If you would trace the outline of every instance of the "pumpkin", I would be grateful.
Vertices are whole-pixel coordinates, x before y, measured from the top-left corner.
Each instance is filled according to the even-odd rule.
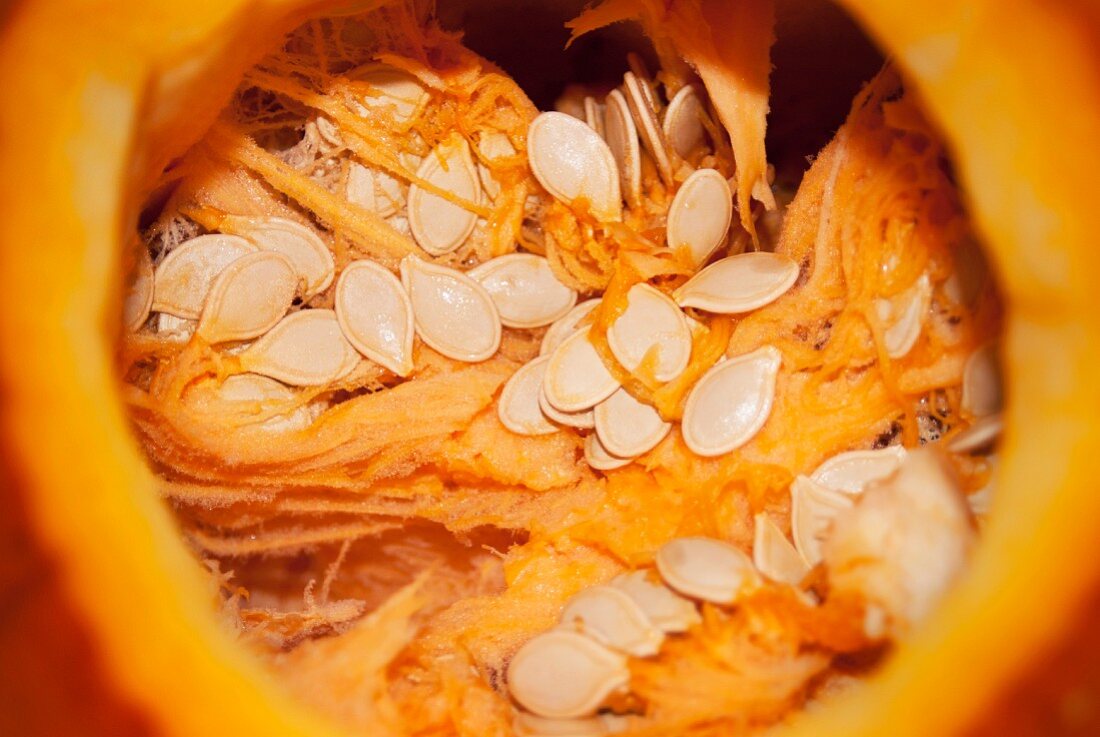
[[[153,6],[125,1],[105,10],[88,2],[20,4],[9,9],[0,54],[3,217],[0,221],[0,353],[4,620],[0,625],[0,684],[9,698],[0,721],[6,733],[335,735],[337,730],[283,697],[275,684],[216,624],[208,606],[210,591],[177,536],[132,440],[118,398],[112,359],[121,278],[116,267],[125,224],[133,222],[148,183],[207,128],[243,72],[278,36],[318,9],[313,3],[166,2]],[[859,694],[792,727],[792,734],[962,734],[1011,725],[1014,734],[1049,733],[1056,704],[1088,683],[1084,667],[1100,646],[1088,633],[1090,608],[1100,588],[1100,563],[1091,548],[1100,528],[1100,505],[1089,470],[1100,447],[1100,428],[1092,419],[1100,394],[1089,369],[1100,361],[1100,293],[1089,283],[1100,271],[1090,236],[1100,230],[1100,212],[1085,201],[1100,155],[1100,13],[1086,3],[1016,0],[1010,3],[905,3],[892,0],[845,0],[844,5],[903,67],[951,145],[977,223],[992,253],[1009,305],[1006,340],[1009,410],[999,505],[966,583]],[[346,12],[350,3],[335,3],[326,12]]]

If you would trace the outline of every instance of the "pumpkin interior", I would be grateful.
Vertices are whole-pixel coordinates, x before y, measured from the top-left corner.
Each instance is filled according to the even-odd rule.
[[[147,407],[131,398],[141,438],[191,543],[208,562],[221,589],[222,608],[295,693],[354,727],[413,716],[416,727],[471,729],[510,722],[510,711],[497,690],[508,656],[521,641],[550,626],[559,604],[579,588],[604,580],[624,566],[647,564],[654,547],[670,536],[696,533],[727,536],[746,544],[745,515],[778,503],[774,486],[785,488],[791,471],[757,484],[737,484],[740,468],[708,468],[703,475],[676,464],[665,482],[689,502],[654,497],[648,474],[624,471],[605,500],[603,487],[562,484],[542,466],[504,468],[514,458],[492,458],[484,447],[441,476],[391,473],[350,480],[324,473],[300,475],[291,485],[263,467],[281,453],[277,440],[252,461],[247,484],[217,454],[184,455],[179,442],[142,416]],[[768,157],[778,168],[777,184],[795,189],[802,177],[806,158],[819,152],[840,125],[861,85],[875,75],[881,59],[855,26],[832,6],[780,6],[768,144]],[[567,82],[613,83],[625,69],[625,50],[637,50],[652,61],[652,50],[631,26],[616,26],[583,39],[561,56],[532,49],[561,47],[561,23],[574,15],[563,8],[485,3],[441,7],[443,27],[466,29],[469,48],[504,67],[544,110]],[[666,712],[702,733],[717,719],[723,729],[771,722],[808,696],[819,696],[848,673],[864,673],[878,661],[879,649],[861,647],[780,697],[712,703],[700,711],[687,694]],[[535,521],[553,520],[566,500],[553,497],[557,486],[574,486],[570,506],[614,504],[616,512],[569,523],[547,535]],[[486,401],[497,391],[508,367],[477,371],[447,364],[441,374],[449,381],[472,381]],[[674,657],[641,674],[653,703],[679,677]],[[179,189],[171,174],[146,203],[144,225],[154,223]],[[479,405],[465,423],[466,438],[491,445],[501,441]],[[909,423],[859,430],[862,435],[902,434],[915,445],[923,430],[911,415]],[[798,606],[781,594],[761,598],[763,611],[798,619]],[[715,496],[686,494],[685,488],[717,477],[738,489]],[[831,451],[854,446],[850,436],[797,457],[800,468]],[[645,516],[647,503],[669,520],[642,530],[623,521]],[[995,333],[999,310],[992,304],[976,321],[982,338]],[[455,398],[444,389],[417,399],[442,413]],[[974,489],[984,483],[989,470],[981,463],[961,469]],[[223,156],[236,144],[223,130],[205,138]],[[525,35],[504,32],[516,19],[510,13],[524,16],[529,26]],[[210,212],[195,207],[188,215],[211,230]],[[342,388],[341,402],[365,396],[362,386]],[[514,359],[529,350],[520,336],[510,348]],[[848,634],[820,623],[834,643]],[[716,674],[713,694],[731,690]],[[536,578],[528,590],[517,584],[522,574]],[[233,450],[247,456],[254,435]],[[677,650],[684,663],[695,654],[687,645]],[[443,453],[461,454],[463,445],[451,443]],[[513,593],[508,607],[497,598],[507,589]],[[149,369],[130,364],[130,379]],[[492,477],[494,495],[486,493],[485,476]],[[934,134],[922,121],[919,135]],[[402,717],[385,712],[395,704]]]

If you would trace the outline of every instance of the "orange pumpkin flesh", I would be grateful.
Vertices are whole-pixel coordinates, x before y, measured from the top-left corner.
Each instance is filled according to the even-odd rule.
[[[3,76],[13,105],[4,104],[1,140],[37,142],[5,152],[4,202],[13,203],[5,217],[3,249],[5,446],[22,486],[9,489],[25,504],[35,546],[60,566],[58,594],[91,635],[106,678],[121,700],[135,705],[156,732],[309,730],[321,734],[312,720],[277,702],[260,674],[211,625],[192,563],[177,546],[142,465],[131,449],[113,396],[106,325],[112,325],[113,255],[122,223],[132,221],[121,183],[130,181],[127,138],[151,69],[181,69],[182,60],[196,58],[195,41],[214,28],[224,37],[255,34],[255,18],[222,26],[224,16],[168,7],[161,18],[146,18],[140,9],[114,19],[159,43],[133,41],[132,53],[102,46],[102,37],[50,7],[20,9],[6,38]],[[957,19],[944,7],[915,11],[871,3],[857,8],[881,40],[909,68],[957,149],[956,158],[974,196],[976,212],[1001,267],[1013,307],[1009,344],[1012,418],[1002,505],[968,585],[864,695],[821,719],[847,732],[948,733],[976,718],[1002,682],[1018,673],[1057,636],[1097,573],[1089,552],[1098,504],[1087,494],[1089,462],[1097,440],[1087,408],[1100,406],[1087,369],[1096,363],[1096,299],[1088,277],[1100,272],[1087,242],[1098,217],[1083,205],[1095,157],[1088,155],[1099,131],[1095,58],[1088,56],[1088,20],[1070,21],[1066,10],[1025,4]],[[162,107],[171,98],[174,109],[216,111],[201,61],[173,79],[191,78],[191,95],[163,95],[140,107],[153,122],[146,154],[203,129],[198,115],[178,129],[156,122],[178,120]],[[1051,125],[1049,110],[1078,110],[1059,132],[1059,146],[1010,146],[988,132],[1010,121],[1019,141],[1041,141]],[[963,38],[948,74],[922,68],[920,51],[943,60],[944,29]],[[941,688],[961,671],[971,674],[967,689]],[[994,103],[974,105],[977,80]],[[1043,66],[1019,63],[1044,47]],[[165,695],[175,693],[187,707],[164,707]],[[61,86],[66,70],[83,84]],[[920,712],[920,724],[896,716]],[[149,173],[163,162],[146,159]],[[1022,181],[1021,192],[1003,186]]]

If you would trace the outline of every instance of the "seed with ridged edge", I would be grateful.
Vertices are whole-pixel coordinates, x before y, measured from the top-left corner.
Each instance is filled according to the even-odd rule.
[[[879,299],[875,302],[877,315],[884,325],[883,337],[887,354],[892,359],[901,358],[908,354],[919,337],[931,298],[931,284],[927,274],[922,274],[910,288],[892,299]]]
[[[832,523],[838,514],[854,505],[853,499],[849,496],[823,486],[804,476],[798,476],[791,485],[790,490],[792,499],[791,516],[792,534],[796,549],[808,566],[814,566],[822,560],[822,543],[831,528]]]
[[[287,312],[293,303],[299,282],[298,274],[289,259],[276,251],[259,251],[242,257],[229,265],[214,281],[197,326],[197,334],[209,343],[247,340],[262,335],[272,328]]]
[[[344,336],[333,310],[305,309],[287,316],[240,355],[241,366],[246,371],[261,374],[288,384],[299,386],[322,386],[341,379],[351,372],[360,361],[360,356]]]
[[[741,550],[726,542],[704,537],[675,538],[660,548],[656,557],[657,568],[666,583],[680,593],[693,598],[720,604],[730,604],[737,600],[741,594],[760,585],[759,577],[750,558]]]
[[[668,247],[674,251],[687,250],[694,266],[701,266],[726,240],[733,214],[732,194],[726,179],[714,169],[699,169],[686,179],[677,192],[669,208],[667,219],[666,238]]]
[[[774,401],[776,378],[782,360],[779,351],[769,345],[748,354],[725,360],[709,369],[690,391],[686,402],[681,425],[682,436],[689,449],[700,456],[715,456],[730,452],[749,441],[766,423]]]
[[[647,452],[656,446],[670,431],[671,423],[664,421],[655,408],[638,400],[621,387],[607,399],[597,405],[594,411],[595,429],[601,444],[610,454],[624,458],[635,457]]]
[[[136,331],[145,323],[149,316],[153,303],[154,273],[151,258],[147,248],[142,246],[137,249],[130,279],[129,288],[123,302],[123,325],[132,332]]]
[[[547,330],[540,344],[539,355],[545,355],[551,353],[557,348],[560,343],[579,329],[579,324],[603,301],[599,298],[587,300],[576,305],[564,316],[555,321]]]
[[[691,307],[718,314],[732,314],[748,312],[769,304],[787,292],[799,277],[799,266],[788,257],[768,252],[750,252],[724,258],[711,264],[694,276],[677,290],[675,295],[677,303],[683,307]]]
[[[961,403],[962,409],[972,417],[982,417],[994,414],[1000,411],[1003,405],[1000,369],[995,344],[989,343],[977,349],[969,356],[964,366]]]
[[[368,115],[367,108],[385,109],[391,113],[399,123],[408,122],[429,99],[430,95],[417,78],[408,72],[385,64],[371,63],[349,71],[346,75],[349,79],[368,85],[367,94],[362,95],[359,99],[363,106],[360,111],[363,116]]]
[[[485,360],[494,355],[499,347],[502,333],[500,319],[492,299],[482,286],[465,274],[454,269],[431,263],[410,255],[403,259],[400,266],[402,282],[410,297],[417,333],[426,344],[440,353],[455,360],[472,363]]]
[[[618,221],[621,217],[621,195],[614,156],[602,138],[582,121],[560,112],[545,112],[536,117],[528,128],[528,156],[531,169],[537,179],[551,195],[567,204],[573,204],[583,199],[592,214],[601,221]]]
[[[198,319],[215,278],[233,261],[258,249],[254,244],[241,237],[222,234],[211,234],[193,238],[179,245],[165,257],[157,267],[154,274],[154,292],[152,310],[189,319]]]
[[[778,582],[796,585],[803,579],[810,569],[795,547],[766,513],[761,512],[754,516],[754,533],[753,560],[756,567],[764,576]]]
[[[286,219],[273,217],[253,218],[249,217],[227,216],[220,224],[222,230],[245,238],[263,250],[279,253],[287,258],[294,267],[301,281],[302,299],[307,299],[329,287],[334,279],[335,264],[330,250],[315,232],[302,224]]]
[[[951,437],[947,444],[947,449],[954,453],[972,453],[990,448],[1000,437],[1003,431],[1004,423],[1003,416],[999,413],[994,415],[989,415],[979,418],[975,422],[965,429]]]
[[[593,345],[588,340],[590,328],[584,328],[564,340],[551,354],[544,382],[544,390],[547,401],[556,408],[564,412],[579,412],[591,408],[611,395],[619,386],[618,381],[610,374]]]
[[[828,488],[854,495],[861,493],[868,484],[885,478],[891,475],[898,469],[906,454],[905,448],[899,446],[890,446],[882,449],[849,451],[835,455],[825,461],[809,475],[813,481]]]
[[[527,329],[545,326],[566,315],[576,302],[577,292],[558,281],[545,257],[527,253],[513,253],[492,259],[467,272],[469,276],[482,285],[492,298],[497,308],[502,324],[508,327]]]
[[[609,585],[620,589],[635,601],[653,624],[666,632],[673,633],[685,632],[693,625],[702,621],[695,604],[690,600],[680,596],[664,585],[652,571],[638,570],[620,575],[610,581]]]
[[[593,429],[595,425],[594,410],[590,409],[574,412],[563,412],[557,409],[546,399],[545,386],[540,388],[539,399],[539,406],[544,416],[554,422],[564,426],[582,429]]]
[[[613,455],[602,445],[596,433],[592,433],[585,437],[584,448],[584,455],[586,463],[593,469],[600,471],[609,471],[624,467],[633,462],[633,458],[623,458]]]
[[[703,105],[695,88],[690,85],[685,85],[674,96],[665,112],[662,124],[662,129],[671,149],[682,158],[686,158],[704,142],[705,132],[703,121],[706,115]]]
[[[349,341],[363,355],[402,377],[407,376],[413,368],[414,320],[411,301],[400,280],[384,267],[368,260],[356,260],[345,267],[337,283],[334,304],[335,311],[342,330]]]
[[[632,72],[627,72],[624,77],[625,96],[639,134],[640,139],[656,164],[659,175],[666,185],[671,186],[673,182],[671,163],[668,154],[668,145],[658,120],[655,102],[651,89]]]
[[[408,199],[408,224],[416,241],[427,253],[437,256],[452,252],[464,243],[476,226],[477,214],[414,184],[410,187]],[[441,189],[473,203],[480,203],[481,183],[467,143],[464,139],[454,136],[436,147],[422,162],[417,172],[418,177]]]
[[[548,420],[540,407],[540,397],[548,356],[543,356],[530,361],[513,374],[505,384],[498,403],[498,416],[502,424],[511,431],[521,435],[534,436],[551,434],[558,431],[558,427]]]
[[[576,594],[566,603],[561,616],[561,627],[576,630],[615,650],[638,657],[647,657],[657,653],[664,638],[663,632],[651,623],[645,613],[631,597],[621,590],[610,586],[599,585],[589,587]]]
[[[619,90],[613,90],[608,96],[606,102],[604,136],[616,162],[622,192],[628,205],[633,208],[640,207],[642,200],[641,175],[641,150],[636,129],[625,98]]]
[[[651,352],[655,353],[655,360],[651,359],[654,379],[661,382],[672,381],[685,369],[690,359],[692,345],[690,328],[683,313],[668,296],[646,283],[639,283],[631,287],[627,294],[627,307],[611,325],[607,333],[608,345],[616,358],[628,371],[636,371]]]
[[[553,630],[532,638],[515,655],[508,666],[507,679],[509,690],[519,704],[536,715],[554,718],[577,718],[591,715],[609,695],[627,686],[630,676],[625,657],[578,633],[561,630]]]

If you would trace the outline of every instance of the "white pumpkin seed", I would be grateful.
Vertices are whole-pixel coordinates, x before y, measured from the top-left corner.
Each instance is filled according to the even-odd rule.
[[[792,500],[791,517],[792,531],[795,546],[805,563],[811,567],[817,565],[822,559],[822,544],[830,532],[834,521],[838,514],[855,506],[852,497],[820,485],[808,477],[798,476],[791,485],[790,489]]]
[[[868,484],[887,478],[898,469],[906,454],[905,448],[899,446],[889,446],[882,449],[849,451],[838,454],[826,460],[813,471],[810,477],[813,481],[827,488],[853,495],[861,494]]]
[[[767,305],[786,293],[798,278],[799,268],[794,261],[784,256],[768,252],[747,252],[718,260],[705,268],[678,289],[676,293],[677,303],[684,307],[691,307],[718,314],[731,314],[747,312]]]
[[[690,361],[691,347],[691,330],[682,311],[667,295],[646,283],[639,283],[631,287],[627,295],[628,306],[607,330],[608,345],[616,358],[628,371],[636,371],[651,352],[655,352],[650,361],[655,379],[660,382],[668,382],[680,375]]]
[[[981,517],[988,515],[992,509],[994,490],[1000,462],[998,455],[992,454],[986,459],[990,467],[990,475],[986,484],[978,490],[971,493],[967,496],[967,502],[972,514]]]
[[[604,121],[604,136],[616,162],[621,189],[628,205],[632,208],[639,208],[642,203],[641,174],[641,151],[637,132],[626,99],[619,90],[614,90],[607,96]]]
[[[344,336],[334,312],[326,309],[306,309],[294,313],[284,318],[273,328],[254,343],[240,356],[241,366],[246,371],[261,374],[295,386],[322,386],[338,380],[348,375],[360,361],[359,355]]]
[[[293,303],[299,282],[298,274],[289,259],[276,251],[261,251],[243,256],[226,267],[213,283],[197,327],[197,334],[210,344],[251,339],[266,333],[287,313]]]
[[[756,568],[769,579],[794,586],[800,583],[810,569],[795,547],[766,513],[759,513],[754,516],[754,535],[753,558]]]
[[[554,322],[549,328],[541,341],[539,355],[545,355],[551,353],[557,348],[560,343],[579,329],[579,324],[603,301],[599,298],[587,300],[576,305],[564,316]]]
[[[655,626],[668,633],[678,633],[687,631],[691,626],[701,622],[701,617],[693,602],[675,593],[650,572],[643,570],[637,570],[629,573],[622,574],[611,580],[609,585],[621,590],[633,599]]]
[[[476,226],[477,214],[413,184],[408,191],[408,218],[411,231],[417,243],[428,253],[437,256],[452,252],[464,243]],[[423,161],[417,171],[418,177],[447,192],[474,203],[480,203],[481,188],[478,173],[466,141],[458,136],[454,136],[439,145]]]
[[[668,144],[664,137],[657,115],[657,109],[652,91],[645,83],[640,81],[633,72],[627,72],[624,76],[625,95],[641,141],[657,166],[658,174],[667,186],[672,186],[674,180],[670,161],[668,155]]]
[[[990,343],[975,350],[968,358],[964,367],[962,386],[961,404],[963,411],[974,417],[983,417],[1000,412],[1003,404],[1000,368],[995,345]]]
[[[887,353],[890,358],[897,359],[906,356],[919,337],[929,307],[931,296],[931,284],[927,274],[922,274],[912,286],[894,299],[876,299],[876,309],[879,319],[885,324],[884,341]]]
[[[590,127],[602,138],[606,139],[604,127],[604,115],[602,107],[592,96],[585,96],[584,103],[585,122]]]
[[[564,426],[580,429],[593,429],[595,425],[594,410],[590,408],[579,412],[563,412],[557,409],[546,399],[544,378],[544,385],[540,389],[538,402],[540,409],[545,416],[554,422]]]
[[[401,377],[407,377],[413,368],[414,320],[412,303],[400,280],[384,267],[367,260],[355,260],[345,267],[336,286],[334,304],[335,313],[346,338],[363,355]]]
[[[594,408],[595,428],[601,444],[610,454],[624,458],[632,458],[647,452],[657,445],[670,432],[671,424],[663,420],[655,408],[638,400],[622,387]]]
[[[584,328],[563,341],[550,356],[544,383],[544,390],[547,401],[556,408],[564,412],[579,412],[591,408],[611,395],[619,386],[600,358],[595,348],[588,340],[589,328]]]
[[[407,256],[402,261],[400,267],[402,281],[411,300],[417,333],[426,344],[447,357],[464,362],[479,362],[487,359],[496,353],[500,344],[502,331],[500,319],[492,299],[482,286],[462,272],[443,266],[429,263],[414,256]]]
[[[561,616],[562,627],[579,632],[615,650],[637,657],[646,657],[657,654],[665,634],[652,624],[645,613],[631,597],[619,589],[604,585],[596,585],[583,590],[574,596],[566,603]]]
[[[1003,431],[1004,421],[1001,413],[981,417],[975,421],[968,427],[950,438],[947,444],[947,449],[952,453],[968,454],[986,450],[995,444],[999,439]]]
[[[540,408],[540,397],[548,356],[544,356],[535,359],[522,366],[504,385],[497,407],[499,419],[506,428],[517,434],[531,436],[545,435],[555,433],[560,429],[548,420]]]
[[[602,138],[582,121],[560,112],[545,112],[534,119],[528,130],[528,154],[531,169],[537,179],[552,196],[568,205],[583,200],[594,217],[601,221],[618,221],[621,217],[621,197],[614,156]]]
[[[507,680],[510,693],[520,705],[537,715],[554,718],[572,718],[590,716],[610,694],[626,687],[629,681],[629,671],[625,657],[578,633],[561,630],[553,630],[532,638],[514,655],[508,667]]]
[[[751,560],[743,551],[724,541],[702,537],[686,537],[672,540],[661,547],[656,556],[657,568],[665,582],[676,591],[688,597],[720,604],[730,604],[736,601],[741,594],[758,586],[760,580]]]
[[[700,169],[693,173],[681,186],[674,198],[668,212],[666,234],[668,248],[674,250],[687,249],[695,266],[701,266],[726,240],[733,214],[732,194],[728,182],[719,172],[713,169]]]
[[[592,468],[599,471],[611,471],[629,465],[635,459],[629,458],[620,458],[609,453],[600,442],[596,433],[591,433],[585,437],[584,452],[586,463]]]
[[[497,308],[502,324],[508,327],[528,329],[548,325],[567,314],[576,303],[577,293],[558,280],[545,257],[526,253],[512,253],[492,259],[467,272],[470,277],[482,285],[489,294]]]
[[[158,337],[171,342],[187,342],[193,335],[197,327],[197,321],[178,317],[167,313],[157,313],[156,318],[156,328]]]
[[[302,298],[307,300],[314,295],[323,291],[331,285],[335,272],[335,264],[330,250],[315,232],[306,226],[287,219],[271,217],[257,218],[230,216],[223,219],[220,227],[225,231],[245,238],[263,250],[275,252],[286,257],[294,267],[302,284]]]
[[[260,404],[259,411],[263,412],[263,402],[288,402],[294,398],[295,392],[285,385],[271,378],[251,373],[243,373],[227,377],[214,391],[219,401],[241,403],[246,402]],[[311,425],[316,419],[316,413],[311,407],[301,406],[286,414],[276,415],[265,420],[258,426],[264,430],[275,432],[281,432],[301,430]]]
[[[360,102],[368,108],[384,109],[391,113],[399,123],[405,123],[412,119],[428,101],[430,97],[429,93],[414,76],[405,71],[384,64],[368,64],[351,71],[347,76],[351,79],[368,84],[370,88],[369,93],[360,97]],[[365,117],[369,114],[366,108],[360,107],[360,114]]]
[[[765,424],[772,409],[775,391],[776,378],[782,359],[780,352],[772,346],[765,346],[748,354],[725,360],[709,369],[692,389],[687,398],[681,426],[682,437],[689,449],[701,456],[715,456],[730,452],[748,442]]]
[[[350,163],[345,191],[345,196],[349,202],[386,218],[396,214],[402,207],[404,200],[401,184],[397,179],[385,172],[372,169],[354,161]]]
[[[706,115],[703,105],[695,88],[691,85],[685,85],[674,96],[665,112],[662,126],[662,130],[671,149],[686,160],[690,154],[701,146],[705,139],[705,128],[703,122]]]
[[[123,302],[123,325],[133,333],[142,327],[149,317],[153,302],[154,282],[154,272],[150,254],[147,248],[142,245],[137,248],[129,288]]]
[[[157,267],[154,274],[154,293],[152,310],[189,319],[198,319],[214,280],[230,263],[243,256],[256,251],[257,247],[247,240],[237,236],[222,234],[211,234],[193,238],[179,245],[166,256]]]
[[[515,156],[517,152],[506,134],[496,131],[487,131],[482,133],[478,141],[478,150],[483,157],[490,161],[500,158],[506,158]],[[494,178],[489,168],[479,162],[478,167],[482,188],[490,200],[494,200],[499,196],[501,189],[499,182]]]

